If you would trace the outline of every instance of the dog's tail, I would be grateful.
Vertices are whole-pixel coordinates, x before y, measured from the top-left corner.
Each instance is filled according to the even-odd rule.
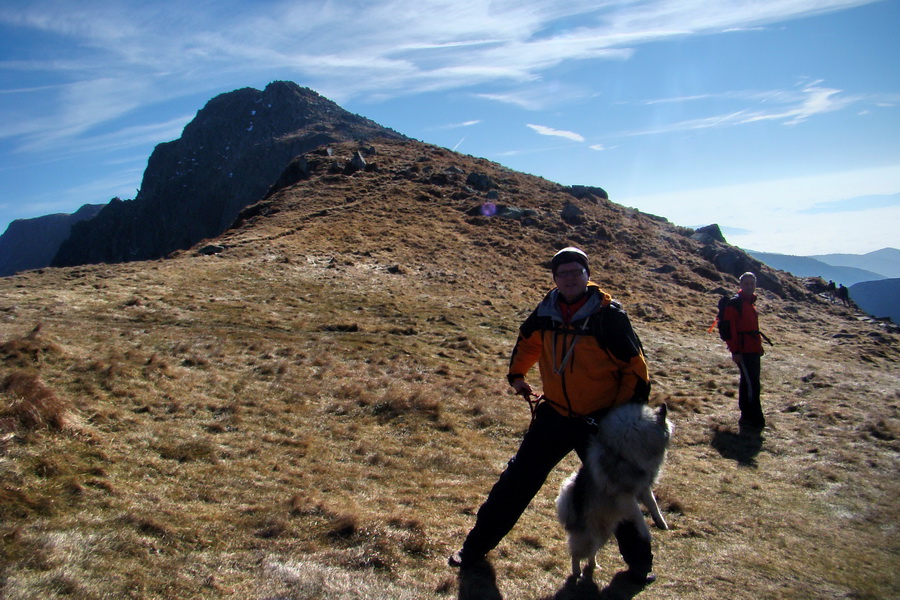
[[[557,516],[560,523],[567,531],[583,528],[586,502],[589,494],[589,476],[584,467],[573,473],[563,482],[556,500],[557,510]]]

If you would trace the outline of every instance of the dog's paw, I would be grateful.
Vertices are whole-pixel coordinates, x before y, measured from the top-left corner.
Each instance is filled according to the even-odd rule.
[[[592,580],[595,571],[596,565],[594,564],[588,564],[582,571],[581,578],[585,580]]]

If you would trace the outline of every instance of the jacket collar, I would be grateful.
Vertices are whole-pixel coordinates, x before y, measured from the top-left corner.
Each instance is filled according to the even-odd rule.
[[[573,316],[571,321],[575,322],[595,313],[612,302],[612,296],[604,291],[595,283],[589,281],[587,285],[587,300],[581,308]],[[547,294],[538,307],[537,311],[539,316],[549,317],[554,321],[562,323],[563,319],[558,303],[560,299],[560,295],[558,290],[555,288]]]

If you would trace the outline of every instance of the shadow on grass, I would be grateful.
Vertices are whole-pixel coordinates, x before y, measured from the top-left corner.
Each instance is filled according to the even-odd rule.
[[[625,570],[617,573],[606,587],[601,590],[593,580],[581,578],[569,577],[563,587],[554,595],[541,600],[630,600],[639,594],[648,584],[637,583]]]
[[[738,434],[726,428],[719,427],[714,432],[711,444],[720,454],[724,458],[735,460],[742,466],[757,467],[757,457],[762,447],[763,439],[761,430],[753,429],[742,429]]]
[[[607,586],[602,589],[591,579],[569,577],[564,585],[554,595],[542,597],[539,600],[630,600],[639,594],[647,585],[638,583],[625,571],[616,574]],[[502,600],[502,596],[497,586],[495,570],[486,560],[478,564],[461,570],[459,574],[459,591],[458,600]]]
[[[492,565],[485,560],[473,565],[462,568],[459,573],[459,600],[502,600],[502,596],[496,584],[496,575]]]

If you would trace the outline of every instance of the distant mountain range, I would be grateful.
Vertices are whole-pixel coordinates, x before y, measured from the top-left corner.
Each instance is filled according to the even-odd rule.
[[[774,268],[788,272],[800,277],[820,277],[827,281],[834,281],[836,285],[843,284],[848,287],[860,282],[900,277],[900,250],[887,248],[863,255],[831,254],[811,256],[799,256],[752,251],[746,251],[752,256]]]
[[[861,255],[851,254],[837,254],[815,255],[810,257],[836,267],[846,267],[857,268],[875,272],[890,278],[900,278],[900,250],[892,248],[885,248],[880,250]],[[846,282],[842,282],[846,285],[851,285]]]
[[[900,250],[892,248],[886,248],[862,255],[848,254],[830,254],[810,256],[797,256],[751,251],[747,251],[750,255],[773,268],[788,272],[799,277],[820,277],[827,281],[834,281],[836,285],[844,285],[849,288],[851,299],[865,312],[879,318],[889,317],[895,323],[900,322]]]
[[[10,223],[5,233],[0,236],[0,276],[9,276],[21,271],[45,267],[50,264],[64,241],[68,239],[75,224],[92,219],[107,205],[103,204],[85,204],[73,214],[64,213],[54,214],[28,219],[18,219]]]

